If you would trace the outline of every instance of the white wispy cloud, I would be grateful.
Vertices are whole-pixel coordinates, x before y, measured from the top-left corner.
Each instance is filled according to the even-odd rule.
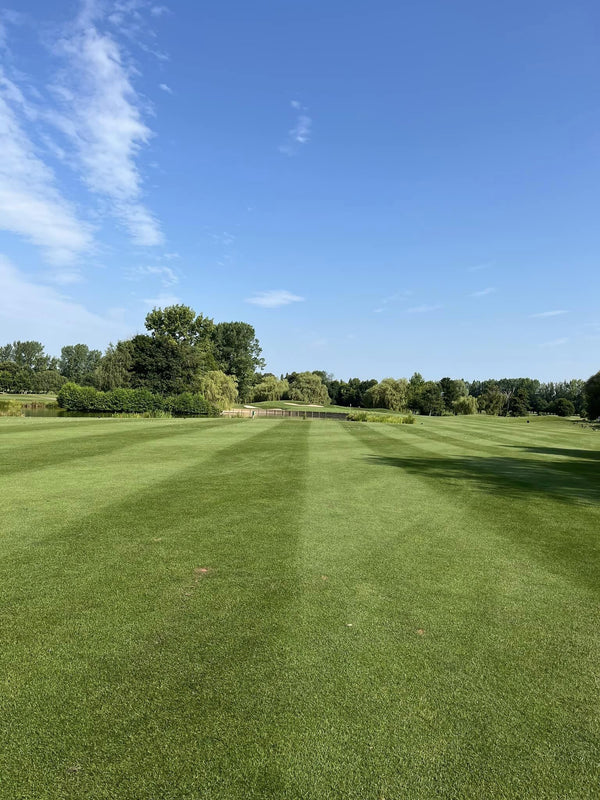
[[[32,113],[17,85],[8,79],[0,67],[0,228],[22,236],[41,248],[49,262],[56,265],[72,264],[80,254],[92,247],[92,233],[91,226],[79,218],[76,210],[62,195],[57,187],[54,173],[42,160],[22,123]]]
[[[110,341],[115,341],[130,335],[131,329],[122,319],[118,319],[109,314],[102,316],[91,312],[83,306],[49,286],[35,282],[14,266],[7,258],[0,254],[0,341],[19,339],[34,339],[43,341],[51,352],[58,352],[61,346],[71,342],[85,341],[92,346],[102,347]]]
[[[472,297],[481,297],[489,295],[494,293],[498,290],[494,287],[487,287],[487,288],[473,292],[469,295]]]
[[[159,222],[142,202],[142,177],[137,160],[142,148],[149,143],[153,133],[143,119],[142,102],[133,85],[134,69],[127,63],[125,54],[112,36],[100,30],[101,7],[92,2],[84,6],[77,25],[55,45],[54,52],[66,61],[66,66],[52,86],[60,111],[48,114],[49,118],[69,140],[75,151],[74,166],[91,192],[108,199],[112,213],[125,227],[136,244],[147,246],[159,245],[163,239]]]
[[[165,14],[168,14],[170,10],[167,6],[161,5],[155,5],[151,7],[150,12],[154,17],[159,17]]]
[[[553,347],[560,346],[567,343],[570,340],[566,337],[562,337],[564,338],[559,338],[546,342],[540,344],[540,347]]]
[[[425,304],[417,306],[406,309],[408,313],[425,313],[430,312],[441,309],[443,305],[432,305]]]
[[[181,299],[175,295],[167,293],[161,293],[153,298],[144,298],[143,303],[147,306],[152,308],[157,307],[162,307],[162,308],[173,305],[181,304]]]
[[[246,298],[245,302],[267,308],[274,308],[290,304],[296,302],[304,301],[305,298],[293,294],[286,290],[271,290],[269,291],[255,293],[254,297]]]
[[[562,315],[569,313],[567,310],[551,310],[549,311],[535,313],[530,315],[531,318],[544,318],[557,316]]]
[[[173,91],[167,84],[163,83],[159,83],[159,88],[163,91],[171,95],[173,94]]]
[[[279,151],[287,155],[294,155],[300,147],[306,144],[310,140],[312,125],[312,119],[307,113],[308,109],[296,100],[292,100],[290,104],[293,109],[298,112],[294,127],[288,131],[288,135],[286,140],[283,144],[279,146]]]
[[[179,277],[170,267],[149,265],[150,266],[140,266],[131,271],[130,276],[133,279],[140,279],[146,277],[154,277],[159,278],[163,286],[166,287],[173,286],[179,282]]]

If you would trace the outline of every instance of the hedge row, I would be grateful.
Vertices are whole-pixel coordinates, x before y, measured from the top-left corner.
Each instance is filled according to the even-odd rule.
[[[349,421],[370,422],[399,424],[415,424],[415,417],[410,413],[404,416],[376,413],[361,410],[359,411],[354,411],[347,414],[346,419]]]
[[[69,381],[59,391],[57,400],[60,407],[70,411],[141,413],[155,411],[166,411],[174,414],[189,415],[218,416],[220,411],[200,394],[188,392],[174,396],[163,396],[153,393],[146,389],[133,389],[119,388],[104,392],[88,386],[81,387]]]

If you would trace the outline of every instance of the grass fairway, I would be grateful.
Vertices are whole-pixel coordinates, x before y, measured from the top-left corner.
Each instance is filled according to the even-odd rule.
[[[474,418],[419,419],[413,426],[295,420],[0,419],[0,798],[8,800],[325,800],[598,798],[599,756],[600,435],[566,421]]]

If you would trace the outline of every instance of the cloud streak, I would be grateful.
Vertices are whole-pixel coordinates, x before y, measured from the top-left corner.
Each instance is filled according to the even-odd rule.
[[[307,113],[308,109],[297,100],[293,100],[290,104],[293,109],[298,112],[294,127],[288,131],[288,135],[286,140],[283,144],[279,146],[279,151],[287,155],[291,156],[297,153],[300,147],[308,143],[311,137],[312,121],[311,117]]]
[[[275,308],[291,304],[297,302],[302,302],[305,298],[293,294],[286,290],[270,290],[270,291],[254,293],[254,297],[246,298],[245,302],[266,308]]]
[[[548,311],[531,314],[529,318],[545,318],[557,316],[562,315],[569,313],[567,310],[552,310]]]
[[[143,120],[141,102],[132,83],[134,72],[127,62],[116,40],[99,29],[99,10],[95,4],[89,4],[74,29],[54,46],[54,53],[65,61],[66,67],[52,86],[60,111],[49,114],[49,118],[62,132],[74,148],[75,156],[73,165],[90,191],[108,200],[111,212],[127,230],[135,244],[154,247],[164,241],[159,223],[142,202],[142,179],[137,159],[142,149],[151,140],[153,133]]]
[[[473,292],[468,296],[475,297],[481,297],[489,295],[494,293],[497,291],[495,287],[487,287],[487,288]]]
[[[0,228],[21,236],[41,248],[47,260],[54,265],[72,264],[79,255],[93,246],[91,226],[79,218],[74,207],[63,198],[56,185],[54,173],[42,160],[22,124],[22,118],[31,113],[18,87],[6,77],[0,67]]]

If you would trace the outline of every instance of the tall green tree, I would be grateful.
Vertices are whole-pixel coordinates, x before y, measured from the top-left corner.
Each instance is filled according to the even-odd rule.
[[[213,370],[205,373],[200,377],[199,384],[199,390],[206,400],[220,410],[230,409],[236,401],[238,395],[237,382],[234,377],[218,370]]]
[[[318,374],[310,372],[302,372],[300,373],[291,373],[286,376],[290,387],[287,395],[290,400],[298,402],[326,405],[330,403],[330,398],[326,388]]]
[[[253,326],[244,322],[222,322],[215,326],[213,338],[214,344],[214,355],[219,368],[224,372],[235,377],[237,381],[239,396],[245,402],[250,399],[252,387],[254,383],[256,371],[264,368],[265,362],[261,355],[262,351]]]
[[[285,380],[277,379],[275,375],[269,374],[265,374],[258,383],[254,385],[252,395],[252,400],[256,402],[265,401],[273,401],[280,400],[289,389],[289,383]]]
[[[407,379],[401,379],[385,378],[380,382],[373,386],[365,393],[364,398],[365,404],[372,408],[384,408],[396,411],[404,410],[407,406],[409,385]]]
[[[119,341],[116,346],[110,343],[96,370],[95,378],[95,382],[99,389],[106,391],[112,390],[118,388],[128,388],[130,385],[132,362],[132,349],[130,341]]]
[[[166,395],[174,395],[189,391],[194,392],[199,391],[199,382],[203,371],[203,354],[201,350],[184,342],[179,342],[169,336],[149,336],[140,334],[134,337],[129,343],[131,362],[129,373],[129,383],[132,388],[145,388],[156,393]]]
[[[445,409],[449,411],[453,410],[455,401],[468,394],[468,390],[464,381],[452,379],[448,377],[444,377],[439,382],[442,394]]]
[[[61,349],[61,355],[59,365],[59,371],[66,378],[78,384],[88,383],[92,381],[95,372],[101,361],[102,355],[99,350],[91,350],[87,345],[79,343],[75,345],[66,346]]]
[[[594,420],[600,417],[600,372],[598,372],[586,381],[584,390],[585,392],[586,405],[588,418]]]
[[[192,346],[197,346],[209,342],[214,334],[215,326],[213,320],[195,312],[191,307],[183,305],[173,305],[163,308],[155,308],[145,317],[145,328],[155,337],[167,337],[176,342],[185,343]]]

